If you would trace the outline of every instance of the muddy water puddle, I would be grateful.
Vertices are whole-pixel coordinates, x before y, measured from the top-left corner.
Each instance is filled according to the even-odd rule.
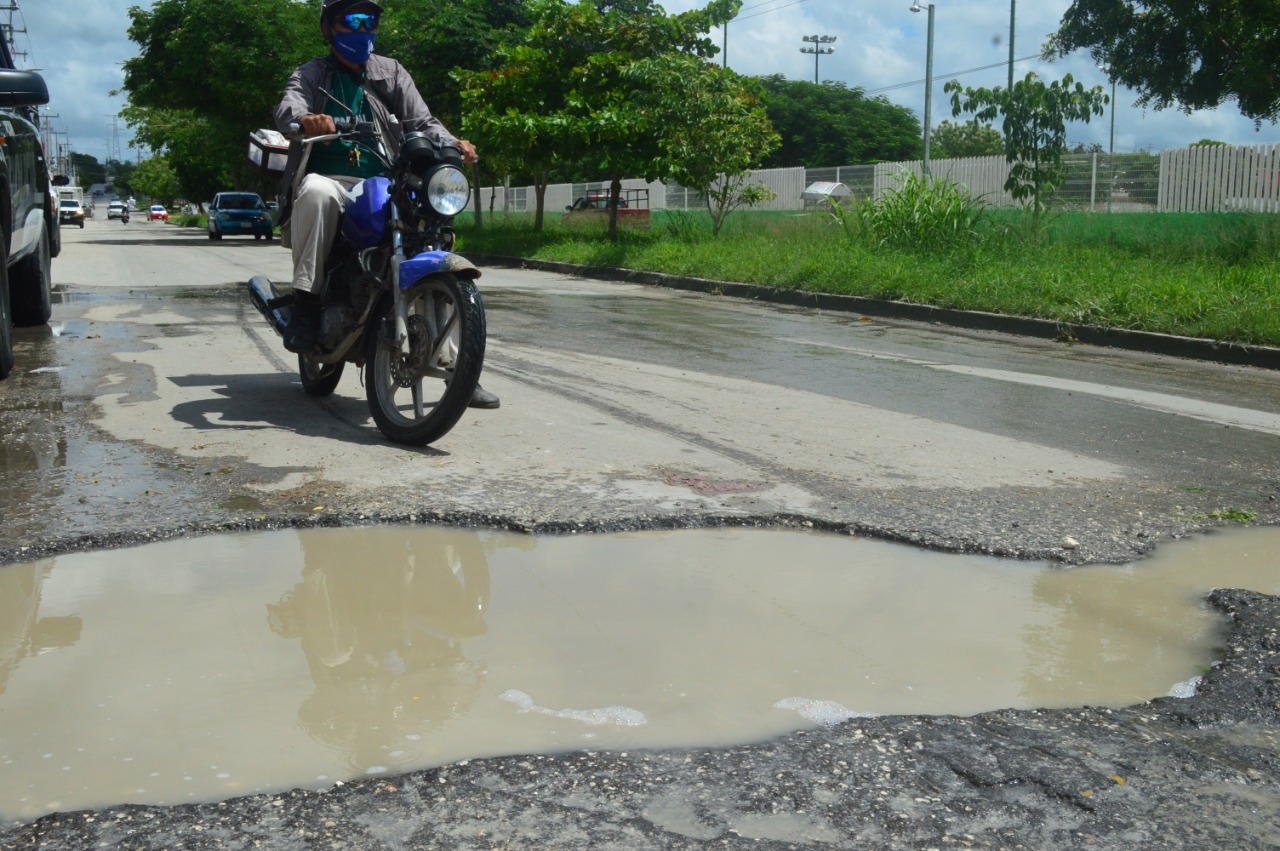
[[[478,756],[567,750],[719,745],[751,741],[860,714],[970,714],[999,707],[1124,706],[1163,694],[1189,694],[1198,672],[1213,661],[1225,623],[1202,604],[1211,587],[1240,587],[1280,594],[1280,529],[1237,530],[1170,544],[1139,565],[1075,568],[933,553],[883,542],[789,531],[711,530],[541,538],[489,531],[381,527],[277,532],[199,538],[0,567],[0,818],[30,819],[47,812],[125,803],[179,803],[302,786],[316,789],[363,775],[397,772]]]

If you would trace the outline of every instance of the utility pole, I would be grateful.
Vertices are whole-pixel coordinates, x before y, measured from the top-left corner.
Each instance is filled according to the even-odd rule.
[[[1008,81],[1008,89],[1011,93],[1014,85],[1015,36],[1016,22],[1016,0],[1010,0],[1009,54]]]
[[[15,60],[19,58],[26,58],[27,52],[18,50],[15,37],[19,32],[24,34],[28,31],[24,29],[16,29],[14,23],[14,13],[19,11],[17,0],[8,0],[0,6],[0,12],[7,12],[7,22],[0,25],[3,30],[3,37],[10,47],[10,51]]]
[[[813,47],[801,47],[800,52],[814,55],[815,59],[815,66],[814,81],[816,85],[819,81],[819,74],[818,65],[820,56],[826,54],[830,54],[834,52],[834,48],[820,46],[836,42],[836,36],[824,35],[816,35],[803,36],[802,41],[813,44]]]
[[[43,148],[46,158],[49,162],[50,166],[56,173],[57,159],[57,153],[51,146],[53,141],[52,137],[53,133],[51,129],[50,122],[50,118],[59,118],[61,114],[52,114],[45,112],[43,115],[44,120],[43,133]]]

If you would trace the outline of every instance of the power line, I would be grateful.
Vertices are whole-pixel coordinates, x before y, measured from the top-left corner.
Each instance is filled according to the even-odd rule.
[[[793,0],[791,2],[749,15],[744,16],[740,15],[734,18],[732,22],[738,22],[760,16],[792,6],[807,2],[807,0]],[[760,6],[769,5],[770,2],[777,2],[777,0],[765,0],[767,1],[748,8],[757,8]]]
[[[1009,64],[1006,60],[999,62],[967,69],[961,71],[951,72],[935,75],[937,77],[955,77],[999,67],[1005,67]],[[927,82],[924,78],[891,85],[875,89],[863,91],[865,95],[872,95],[914,86]],[[1016,59],[1015,63],[1040,58],[1040,54],[1033,54]]]

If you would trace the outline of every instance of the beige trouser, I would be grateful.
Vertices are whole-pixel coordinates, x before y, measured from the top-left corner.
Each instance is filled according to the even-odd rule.
[[[351,199],[344,182],[318,174],[308,174],[302,180],[293,201],[286,238],[282,239],[292,250],[294,268],[292,288],[321,295],[325,278],[324,262],[337,235],[342,213]]]

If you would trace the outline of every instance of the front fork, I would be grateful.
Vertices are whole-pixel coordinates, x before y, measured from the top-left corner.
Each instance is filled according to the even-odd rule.
[[[388,225],[391,229],[391,241],[392,251],[390,273],[394,312],[394,338],[392,344],[407,358],[411,353],[407,322],[407,307],[400,284],[400,268],[405,259],[402,234],[399,227],[399,216],[395,204],[390,204],[390,213]]]

